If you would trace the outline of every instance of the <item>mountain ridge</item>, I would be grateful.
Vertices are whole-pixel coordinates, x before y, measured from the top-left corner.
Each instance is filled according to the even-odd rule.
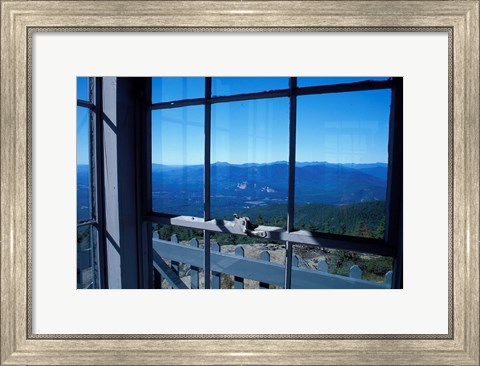
[[[295,205],[325,204],[339,206],[372,201],[385,201],[388,167],[387,163],[347,164],[340,164],[324,162],[303,162],[295,168]],[[251,209],[266,210],[272,205],[285,205],[288,200],[288,164],[282,160],[278,162],[261,164],[243,164],[215,163],[211,165],[211,209],[212,217],[220,218],[229,217],[234,213]],[[154,211],[175,214],[182,214],[203,217],[204,170],[203,165],[176,166],[152,164],[152,206]],[[89,170],[87,165],[78,165],[77,170],[77,193],[79,217],[87,216],[89,208]]]
[[[304,204],[317,203],[339,205],[370,201],[384,201],[386,195],[387,163],[349,164],[336,164],[324,162],[298,164],[295,170],[295,204]],[[267,164],[231,164],[223,162],[211,164],[211,202],[212,214],[217,217],[251,207],[262,206],[273,204],[286,203],[288,199],[288,164],[281,161]],[[203,165],[173,166],[153,164],[152,171],[153,208],[165,212],[199,215],[203,212],[203,192],[204,186]]]
[[[382,167],[387,168],[389,164],[384,162],[360,163],[332,163],[325,161],[312,161],[308,162],[295,162],[296,167],[302,167],[314,165],[342,166],[343,166],[355,169],[364,168]],[[261,166],[289,164],[287,161],[277,161],[266,163],[246,163],[234,164],[226,162],[221,161],[217,162],[211,163],[212,166],[233,166],[242,167]],[[170,164],[152,163],[152,167],[178,168],[189,167],[203,167],[203,164],[186,164],[182,165],[176,164]]]

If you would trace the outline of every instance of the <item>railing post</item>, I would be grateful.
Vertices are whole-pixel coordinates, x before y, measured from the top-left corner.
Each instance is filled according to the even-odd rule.
[[[329,272],[328,265],[325,260],[320,260],[317,265],[317,270],[321,272],[327,273]]]
[[[358,265],[353,265],[350,269],[349,276],[352,278],[358,279],[362,279],[362,271]]]
[[[171,263],[171,267],[174,272],[178,275],[179,275],[179,262],[177,261],[173,261],[172,259]],[[171,237],[171,242],[174,243],[178,243],[178,236],[175,234],[174,233]]]
[[[238,277],[239,276],[234,276],[234,288],[237,289],[243,289],[244,287],[244,278]],[[237,256],[244,257],[244,249],[242,246],[238,246],[235,250],[235,255]]]
[[[191,288],[192,289],[199,289],[199,268],[195,266],[190,266]],[[196,248],[200,247],[199,246],[198,240],[196,238],[192,238],[190,242],[190,246]]]
[[[218,272],[212,271],[212,275],[211,286],[212,289],[220,289],[221,287],[221,274]],[[221,251],[220,246],[217,242],[212,242],[211,245],[211,251],[214,252],[219,252]]]
[[[384,284],[389,288],[391,288],[392,284],[393,273],[392,271],[388,271],[385,275],[384,280]]]
[[[268,251],[262,251],[260,254],[260,260],[267,261],[265,262],[270,262],[270,255]],[[264,289],[269,289],[269,284],[264,282],[259,282],[259,288]]]

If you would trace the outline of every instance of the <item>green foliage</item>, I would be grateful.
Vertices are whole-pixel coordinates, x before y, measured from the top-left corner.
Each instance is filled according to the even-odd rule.
[[[329,268],[329,272],[335,274],[346,276],[348,276],[351,265],[357,264],[359,258],[357,253],[343,250],[332,250],[332,254],[327,260]]]
[[[78,228],[77,229],[77,248],[81,250],[85,250],[90,248],[90,234],[91,230],[89,226],[83,226]]]
[[[362,279],[377,282],[382,282],[386,273],[392,269],[393,265],[393,258],[370,255],[362,255],[356,252],[341,250],[332,250],[330,255],[327,259],[330,273],[340,275],[349,276],[350,266],[357,265],[362,269],[363,275]]]
[[[295,228],[300,229],[328,233],[382,239],[384,235],[385,225],[385,203],[381,201],[372,201],[348,205],[330,205],[318,204],[296,205],[295,218]],[[255,225],[264,225],[280,227],[286,229],[287,225],[286,206],[279,204],[257,207],[243,211],[240,215],[250,217]],[[195,237],[202,240],[202,231],[164,225],[156,229],[160,234],[160,239],[169,240],[172,235],[176,234],[181,242]],[[220,233],[211,233],[213,239],[222,244],[255,243],[267,242],[259,239]]]
[[[383,238],[385,225],[385,202],[381,201],[372,201],[346,205],[304,204],[297,204],[295,207],[295,227],[299,229],[336,234],[374,238]],[[263,206],[251,208],[242,212],[242,215],[252,217],[260,218],[265,225],[269,225],[286,228],[287,219],[286,214],[286,205],[282,204]]]
[[[221,276],[221,288],[224,289],[230,289],[234,288],[234,282],[232,276],[222,273]]]
[[[156,227],[154,226],[153,230],[159,232],[160,239],[165,240],[171,240],[172,235],[176,234],[179,241],[188,241],[194,238],[199,240],[203,239],[203,230],[196,230],[188,228],[174,226],[166,225],[156,225]]]
[[[260,214],[258,214],[255,220],[255,224],[258,225],[265,225],[265,220],[264,220],[262,215]]]
[[[259,244],[263,243],[265,244],[272,243],[276,243],[276,241],[268,240],[255,237],[240,235],[236,235],[221,233],[210,233],[210,237],[212,241],[216,241],[220,245],[228,245],[251,244]]]

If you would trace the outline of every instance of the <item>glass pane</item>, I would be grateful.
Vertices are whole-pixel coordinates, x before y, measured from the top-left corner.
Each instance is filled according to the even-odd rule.
[[[97,234],[95,227],[90,225],[77,228],[77,289],[98,288],[98,280],[96,252]]]
[[[383,238],[385,222],[385,204],[387,181],[389,124],[391,94],[390,90],[369,91],[302,96],[298,98],[295,191],[295,228],[348,235],[377,238]]]
[[[351,83],[363,81],[379,81],[388,80],[390,77],[301,77],[297,78],[297,87],[305,87],[314,86],[329,85],[338,84]]]
[[[327,249],[315,246],[293,245],[293,252],[292,281],[292,288],[368,288],[372,287],[382,288],[390,288],[391,272],[393,269],[393,258],[374,255],[343,250]],[[365,281],[369,281],[366,283],[357,283],[352,286],[351,277]]]
[[[211,201],[212,216],[221,219],[226,218],[232,221],[234,213],[249,216],[253,221],[258,219],[267,224],[282,220],[286,215],[287,210],[286,205],[288,193],[288,164],[289,102],[288,98],[278,98],[216,104],[212,106],[211,187],[212,196]]]
[[[152,111],[152,206],[154,211],[165,213],[203,217],[203,205],[204,171],[203,163],[204,157],[204,106],[192,106],[188,107],[162,110]]]
[[[77,99],[85,101],[89,101],[90,100],[89,95],[89,78],[87,77],[77,77]]]
[[[91,189],[90,150],[90,110],[82,107],[77,107],[77,222],[83,221],[92,218],[91,199],[92,194]]]
[[[205,95],[205,78],[201,77],[154,77],[152,80],[152,103],[156,103],[181,100],[186,99],[203,98]]]
[[[272,90],[285,89],[289,88],[289,77],[214,77],[212,80],[212,96],[223,96],[259,92]]]

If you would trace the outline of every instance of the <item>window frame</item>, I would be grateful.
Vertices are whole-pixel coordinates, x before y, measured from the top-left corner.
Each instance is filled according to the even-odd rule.
[[[290,288],[291,280],[293,244],[318,246],[327,248],[348,250],[384,256],[394,257],[394,279],[391,287],[402,288],[402,238],[401,234],[402,218],[403,164],[403,77],[394,77],[387,80],[353,82],[340,84],[298,87],[296,77],[289,77],[289,88],[268,91],[220,96],[212,96],[212,77],[205,77],[205,97],[155,103],[151,103],[151,77],[148,85],[147,114],[143,155],[148,159],[144,177],[147,189],[143,197],[146,201],[143,221],[151,225],[153,223],[203,230],[205,242],[205,288],[210,288],[210,252],[210,232],[224,233],[245,236],[244,232],[235,225],[233,221],[212,219],[210,214],[211,196],[210,154],[211,150],[211,105],[219,103],[288,97],[290,101],[289,126],[289,160],[287,225],[286,229],[270,226],[260,226],[256,229],[265,231],[267,235],[265,239],[283,241],[286,245],[285,288]],[[386,202],[385,234],[383,239],[376,239],[294,229],[294,211],[296,132],[297,96],[391,89],[388,153],[388,168]],[[154,110],[184,107],[202,104],[205,108],[204,123],[205,127],[204,154],[204,217],[181,216],[152,211],[151,168],[151,115]]]
[[[105,230],[104,190],[103,165],[103,140],[102,77],[88,77],[89,93],[89,101],[76,98],[76,106],[89,109],[89,155],[90,177],[90,211],[91,217],[83,221],[77,222],[77,228],[88,226],[96,229],[95,232],[95,247],[93,248],[93,256],[92,265],[95,272],[93,286],[95,288],[108,288],[107,273],[107,262],[106,249],[104,244],[106,239]]]

